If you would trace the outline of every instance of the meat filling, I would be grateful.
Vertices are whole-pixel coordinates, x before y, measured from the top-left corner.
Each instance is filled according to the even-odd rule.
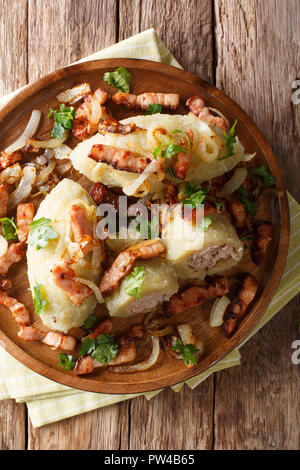
[[[230,258],[237,259],[238,262],[238,255],[233,247],[225,244],[220,246],[214,245],[209,247],[204,250],[195,252],[188,257],[187,262],[187,266],[191,269],[197,271],[204,270],[208,268],[216,265],[219,261]]]

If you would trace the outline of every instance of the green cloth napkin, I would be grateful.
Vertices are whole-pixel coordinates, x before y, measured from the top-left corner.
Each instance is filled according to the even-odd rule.
[[[3,349],[0,344],[0,401],[12,397],[18,402],[26,402],[30,418],[34,427],[38,427],[95,409],[133,398],[139,395],[106,395],[79,391],[53,382],[33,372],[18,362]],[[300,207],[289,194],[289,204],[291,219],[291,234],[289,252],[286,267],[277,291],[273,299],[261,320],[251,334],[247,337],[246,341],[277,313],[287,302],[299,292],[300,288]],[[150,29],[85,58],[80,61],[108,58],[139,58],[163,62],[177,67],[181,67],[162,42],[154,29]],[[189,387],[193,389],[213,373],[220,370],[240,364],[240,354],[238,348],[214,365],[208,370],[185,382]],[[0,99],[0,106],[5,105],[16,92]],[[162,390],[144,394],[145,398],[150,399]],[[175,392],[179,391],[184,384],[182,383],[171,387]]]

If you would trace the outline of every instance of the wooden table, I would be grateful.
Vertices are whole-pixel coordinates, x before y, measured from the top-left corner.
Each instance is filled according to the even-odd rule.
[[[281,164],[287,186],[296,199],[300,200],[299,171],[300,106],[291,102],[292,84],[300,75],[300,0],[167,0],[163,2],[147,0],[0,0],[0,48],[1,52],[0,73],[0,95],[5,94],[54,70],[150,27],[155,27],[165,43],[184,68],[215,84],[222,89],[244,108],[261,129],[273,148]],[[192,391],[186,387],[179,394],[166,390],[150,401],[140,398],[95,411],[38,429],[33,428],[27,415],[25,406],[11,401],[0,402],[0,449],[293,449],[299,449],[300,395],[300,381],[299,368],[291,363],[291,345],[297,336],[297,323],[299,319],[299,297],[293,299],[272,321],[242,348],[242,365],[216,374]]]

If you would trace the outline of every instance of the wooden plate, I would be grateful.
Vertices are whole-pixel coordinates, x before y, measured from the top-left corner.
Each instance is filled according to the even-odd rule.
[[[51,124],[46,118],[49,108],[57,108],[58,104],[56,97],[59,92],[82,82],[89,82],[94,90],[99,86],[111,93],[117,91],[101,81],[103,73],[114,69],[119,66],[124,66],[132,72],[131,91],[136,94],[148,91],[180,93],[180,107],[177,113],[186,114],[184,103],[188,97],[200,94],[208,105],[218,109],[225,114],[231,123],[238,119],[237,134],[248,152],[257,152],[255,165],[266,163],[275,177],[279,194],[278,198],[264,198],[263,204],[257,217],[272,221],[275,227],[275,234],[273,242],[263,266],[259,270],[253,263],[247,251],[237,271],[250,271],[259,279],[260,290],[250,311],[232,338],[225,338],[219,328],[209,328],[209,311],[211,306],[210,302],[185,314],[181,320],[190,320],[197,334],[205,343],[206,357],[193,368],[187,368],[179,361],[169,358],[162,352],[157,363],[149,371],[133,374],[112,374],[107,371],[97,369],[93,375],[79,377],[58,367],[58,352],[40,343],[26,343],[17,337],[18,327],[8,310],[2,306],[0,313],[0,343],[12,355],[26,366],[38,373],[59,383],[75,388],[94,392],[126,394],[150,391],[178,383],[194,376],[204,371],[228,354],[244,340],[257,324],[265,311],[275,292],[284,268],[288,251],[289,235],[289,215],[287,197],[280,169],[271,149],[260,132],[244,111],[221,91],[192,74],[179,69],[156,62],[128,59],[109,59],[82,63],[59,70],[42,78],[19,93],[0,113],[0,140],[2,149],[15,140],[23,131],[33,109],[40,109],[43,113],[42,127],[38,134],[41,138],[49,136]],[[13,282],[12,295],[22,302],[34,313],[33,304],[28,282],[26,260],[10,268],[9,277]],[[113,103],[109,105],[114,116],[120,119],[133,115],[126,108],[115,106]],[[128,328],[128,324],[136,322],[136,318],[118,321],[118,331]],[[72,176],[88,189],[92,183],[74,172]]]

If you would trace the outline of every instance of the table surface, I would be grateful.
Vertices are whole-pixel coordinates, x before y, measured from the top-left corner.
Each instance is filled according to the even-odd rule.
[[[292,84],[300,75],[300,0],[167,0],[160,2],[153,0],[0,0],[0,11],[5,12],[0,19],[0,96],[5,94],[54,70],[150,27],[155,27],[165,44],[186,70],[193,72],[222,89],[244,109],[258,125],[271,145],[281,165],[287,187],[296,199],[300,200],[299,170],[300,106],[292,103]],[[300,395],[300,380],[299,367],[291,363],[292,343],[299,335],[299,297],[293,299],[286,307],[242,348],[242,366],[216,373],[193,391],[185,386],[179,394],[167,389],[149,401],[141,397],[37,429],[32,427],[25,405],[9,400],[0,403],[0,449],[295,449],[299,449]]]

